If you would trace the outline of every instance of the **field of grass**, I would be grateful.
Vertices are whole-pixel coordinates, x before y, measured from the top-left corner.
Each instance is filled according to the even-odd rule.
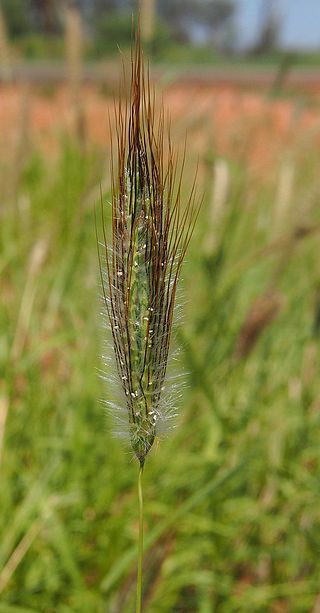
[[[320,191],[317,152],[318,133],[315,129],[309,140],[282,151],[259,179],[252,170],[244,136],[234,135],[239,157],[223,156],[214,142],[200,157],[199,190],[206,194],[183,273],[183,318],[176,328],[175,343],[181,347],[179,368],[187,374],[177,428],[152,451],[145,468],[145,505],[146,527],[143,610],[149,613],[264,613],[317,613],[320,609],[320,498],[319,493],[320,427],[319,338],[320,327],[319,200]],[[104,334],[100,319],[99,284],[94,225],[94,205],[99,199],[99,182],[106,172],[105,154],[89,143],[84,149],[65,137],[53,157],[31,144],[2,146],[0,164],[1,197],[0,212],[1,337],[0,436],[1,507],[0,516],[0,613],[124,613],[133,611],[138,527],[136,483],[138,466],[128,450],[113,437],[100,400],[108,396],[108,389],[99,377]],[[198,143],[190,130],[186,190]],[[106,206],[110,196],[106,180],[104,195]]]
[[[226,53],[219,52],[210,44],[197,46],[172,40],[168,32],[157,27],[155,39],[151,49],[154,61],[183,64],[185,63],[204,64],[215,66],[231,65],[261,68],[269,66],[276,67],[285,61],[295,66],[306,68],[318,68],[320,57],[318,50],[301,52],[293,50],[286,50],[280,49],[258,54],[247,52],[239,53],[230,51]],[[15,38],[11,42],[13,49],[13,56],[18,60],[23,58],[29,61],[40,60],[63,60],[65,55],[65,44],[64,37],[60,35],[53,35],[49,36],[45,33],[29,33]],[[131,15],[127,22],[126,30],[117,31],[110,17],[102,25],[103,30],[98,38],[91,40],[86,39],[83,48],[84,55],[87,60],[101,60],[101,58],[118,58],[118,45],[125,52],[130,51],[131,41]]]

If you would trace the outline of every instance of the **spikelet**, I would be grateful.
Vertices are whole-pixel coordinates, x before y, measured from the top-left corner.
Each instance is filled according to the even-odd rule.
[[[102,209],[105,252],[105,258],[100,257],[100,264],[104,303],[110,324],[118,379],[121,384],[122,400],[130,443],[134,453],[141,465],[170,414],[170,408],[163,400],[177,287],[182,264],[193,230],[198,210],[195,206],[195,179],[187,203],[182,208],[181,199],[181,184],[185,155],[178,171],[177,157],[173,152],[169,133],[166,129],[163,107],[156,120],[155,96],[150,84],[150,79],[145,70],[138,31],[131,62],[131,87],[129,101],[118,104],[115,110],[116,137],[116,164],[112,163],[112,238],[110,248],[107,247],[105,218]],[[121,424],[121,413],[113,406],[115,417]]]
[[[261,295],[257,297],[251,305],[249,310],[243,323],[236,343],[234,354],[237,359],[245,358],[250,354],[256,343],[264,331],[274,320],[283,306],[283,298],[280,292],[275,287],[268,287]]]

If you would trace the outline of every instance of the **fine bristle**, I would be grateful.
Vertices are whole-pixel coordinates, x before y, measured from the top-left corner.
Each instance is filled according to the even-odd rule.
[[[163,398],[168,361],[177,286],[182,263],[193,231],[197,212],[195,206],[195,181],[185,208],[181,207],[181,187],[185,153],[179,171],[177,157],[173,150],[168,129],[165,124],[163,107],[156,113],[154,91],[151,87],[149,73],[145,68],[138,30],[132,54],[131,69],[131,85],[129,101],[115,105],[116,145],[112,151],[117,160],[112,162],[112,235],[111,250],[107,246],[107,234],[103,208],[102,213],[105,252],[100,262],[104,304],[109,318],[118,375],[124,395],[128,424],[128,433],[133,451],[142,465],[158,433],[164,429],[164,423],[176,409],[169,407],[170,397]]]

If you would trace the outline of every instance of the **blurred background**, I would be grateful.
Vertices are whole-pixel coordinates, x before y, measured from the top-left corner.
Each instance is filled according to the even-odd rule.
[[[181,151],[188,134],[184,194],[187,199],[193,174],[199,162],[197,189],[205,198],[183,272],[183,322],[177,325],[174,343],[180,347],[180,369],[188,374],[177,428],[152,451],[145,470],[146,546],[144,577],[144,611],[156,613],[232,612],[320,613],[320,527],[319,467],[320,397],[319,368],[320,317],[319,206],[320,84],[320,6],[316,0],[140,0],[141,31],[158,99],[170,111],[173,143]],[[101,188],[108,218],[110,196],[110,133],[114,132],[113,105],[119,94],[119,79],[130,55],[132,16],[139,7],[124,0],[0,0],[0,448],[1,498],[0,521],[0,613],[121,613],[133,610],[136,567],[137,513],[137,466],[128,450],[112,436],[101,402],[110,392],[99,377],[105,332],[101,326],[94,214]]]

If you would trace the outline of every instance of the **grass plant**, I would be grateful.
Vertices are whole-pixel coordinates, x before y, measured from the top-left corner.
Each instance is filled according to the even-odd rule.
[[[193,231],[197,215],[195,204],[195,181],[185,207],[181,203],[181,195],[184,158],[179,171],[177,156],[173,150],[169,131],[164,120],[164,109],[156,116],[155,96],[145,69],[139,31],[138,29],[132,56],[130,98],[116,109],[116,153],[112,152],[111,176],[112,180],[112,243],[109,251],[106,240],[107,232],[103,208],[102,215],[104,261],[98,248],[104,308],[107,314],[112,334],[113,354],[116,370],[116,379],[121,395],[118,407],[113,401],[109,404],[111,416],[115,422],[116,434],[130,442],[131,449],[140,464],[138,481],[139,519],[137,595],[136,612],[141,613],[143,548],[143,506],[142,477],[145,460],[157,437],[167,429],[176,415],[176,385],[166,376],[170,360],[169,353],[177,290],[182,265]],[[118,162],[114,168],[114,156]]]

